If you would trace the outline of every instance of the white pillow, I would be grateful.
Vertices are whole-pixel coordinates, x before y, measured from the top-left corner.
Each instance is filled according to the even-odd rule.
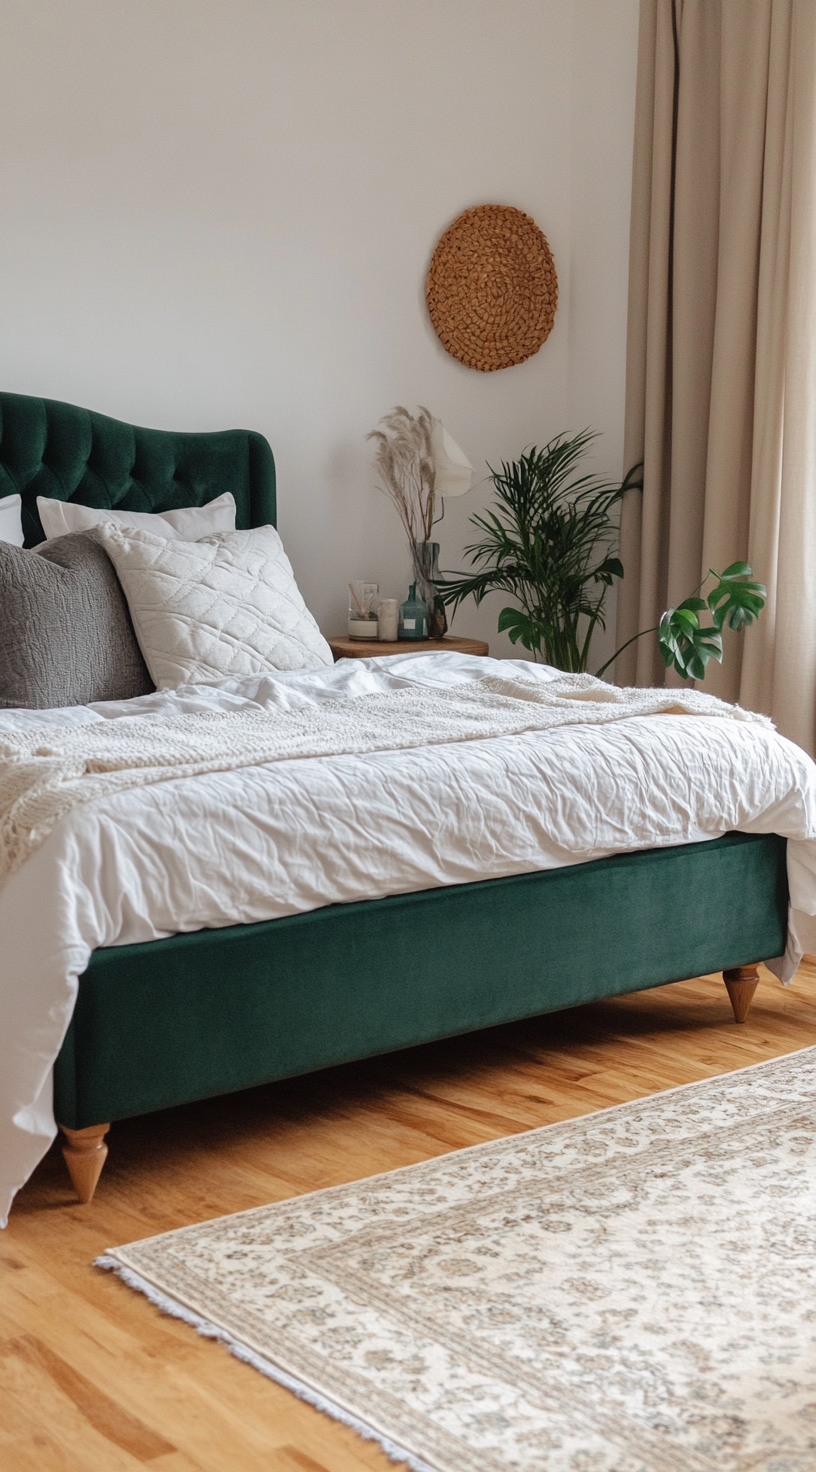
[[[195,541],[168,540],[141,529],[129,529],[107,522],[100,531],[127,598],[136,635],[152,679],[159,689],[276,669],[316,669],[333,664],[331,651],[301,596],[277,531],[271,526],[225,533]]]
[[[19,494],[13,494],[0,499],[0,540],[22,548],[24,540],[21,519],[21,498]]]
[[[182,539],[192,541],[218,533],[234,531],[236,510],[234,496],[229,491],[203,506],[184,508],[153,514],[88,507],[80,504],[43,497],[37,497],[38,513],[48,541],[71,532],[85,531],[109,522],[128,527],[138,527],[166,539]]]

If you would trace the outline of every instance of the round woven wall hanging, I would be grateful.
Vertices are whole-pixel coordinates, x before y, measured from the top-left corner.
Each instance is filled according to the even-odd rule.
[[[552,329],[558,294],[556,270],[546,237],[530,217],[512,206],[484,205],[464,211],[442,235],[433,254],[426,284],[426,300],[434,329],[448,352],[466,366],[489,373],[524,361],[538,351]]]

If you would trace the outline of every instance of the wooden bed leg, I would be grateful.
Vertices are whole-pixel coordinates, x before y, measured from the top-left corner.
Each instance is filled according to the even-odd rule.
[[[745,1023],[759,980],[757,965],[747,965],[722,971],[723,977],[729,996],[736,1023]]]
[[[107,1123],[82,1129],[71,1129],[61,1125],[66,1141],[62,1152],[73,1184],[80,1202],[86,1204],[92,1199],[108,1153],[108,1148],[104,1141],[104,1137],[111,1125]]]

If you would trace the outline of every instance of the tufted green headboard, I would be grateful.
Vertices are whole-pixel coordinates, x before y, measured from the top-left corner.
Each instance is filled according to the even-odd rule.
[[[23,499],[22,520],[27,547],[45,539],[36,508],[36,496],[47,496],[92,506],[144,512],[156,512],[205,504],[228,490],[235,496],[237,528],[276,523],[275,465],[267,439],[257,432],[240,430],[206,433],[185,433],[141,428],[67,403],[8,393],[0,393],[0,498],[18,491]]]

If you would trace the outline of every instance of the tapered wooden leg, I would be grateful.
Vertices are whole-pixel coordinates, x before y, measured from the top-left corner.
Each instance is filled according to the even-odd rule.
[[[103,1139],[111,1124],[107,1123],[78,1130],[61,1126],[66,1142],[63,1148],[63,1154],[73,1184],[80,1202],[84,1204],[90,1202],[93,1196],[108,1153],[108,1148]]]
[[[723,977],[728,993],[736,1022],[741,1023],[745,1022],[759,979],[757,965],[748,965],[722,971]]]

